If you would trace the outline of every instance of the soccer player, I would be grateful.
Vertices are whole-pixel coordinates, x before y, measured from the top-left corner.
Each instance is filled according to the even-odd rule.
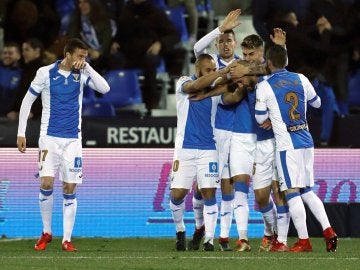
[[[283,250],[287,249],[286,243],[289,223],[289,216],[286,204],[284,199],[278,191],[277,173],[275,165],[275,144],[273,131],[271,129],[271,123],[268,121],[258,127],[255,117],[255,112],[256,90],[252,86],[247,95],[249,102],[249,107],[254,124],[256,136],[256,146],[254,158],[253,187],[256,201],[262,214],[264,221],[264,235],[258,251],[269,251],[271,242],[276,239],[276,235],[284,241],[279,249]],[[241,45],[244,60],[258,65],[264,63],[264,43],[260,36],[253,34],[244,38]],[[279,28],[275,28],[273,33],[270,37],[273,43],[284,46],[286,41],[286,33]],[[237,74],[236,65],[230,69],[231,77],[235,80],[240,78]],[[257,82],[267,78],[266,77],[252,78]],[[275,198],[276,207],[270,195],[271,189]]]
[[[211,55],[205,54],[198,56],[195,65],[196,76],[190,77],[184,76],[179,79],[176,86],[177,110],[177,132],[172,173],[170,199],[170,207],[176,228],[176,250],[181,251],[186,250],[185,243],[185,225],[183,219],[185,205],[184,198],[192,187],[195,178],[199,189],[204,202],[203,214],[205,229],[204,251],[213,251],[214,247],[213,240],[216,226],[218,211],[215,194],[219,175],[218,168],[218,157],[214,138],[213,125],[213,121],[218,103],[221,102],[221,96],[224,103],[240,101],[241,95],[230,93],[227,95],[212,97],[208,97],[201,100],[193,100],[189,99],[190,95],[196,94],[205,88],[211,86],[218,77],[222,77],[228,73],[228,69],[216,70],[216,64]],[[241,93],[236,90],[235,93]]]
[[[232,249],[229,244],[229,233],[232,221],[233,213],[233,203],[234,195],[233,186],[230,179],[229,157],[230,149],[230,144],[235,114],[235,110],[236,105],[229,105],[219,104],[217,110],[215,120],[215,135],[219,159],[219,172],[221,179],[221,185],[222,199],[220,209],[220,231],[219,246],[221,251],[231,251]],[[224,68],[240,57],[234,53],[237,46],[235,34],[233,29],[241,24],[238,20],[241,13],[240,8],[229,12],[225,18],[221,25],[200,39],[194,46],[195,57],[206,52],[206,48],[215,40],[215,44],[219,54],[212,54],[216,62],[218,70]],[[202,235],[202,228],[197,226],[192,240],[188,245],[197,247],[201,241]],[[198,211],[201,211],[201,197],[194,193],[193,204],[195,217]]]
[[[103,94],[110,90],[109,85],[85,60],[88,55],[88,47],[78,39],[69,39],[66,43],[64,49],[64,58],[50,65],[39,68],[22,102],[20,110],[17,143],[18,150],[24,154],[26,150],[26,139],[25,135],[27,122],[31,107],[36,98],[41,95],[43,111],[42,112],[39,143],[39,157],[38,162],[40,182],[39,204],[43,227],[42,233],[35,245],[35,250],[45,250],[47,246],[52,240],[52,231],[51,227],[53,204],[53,189],[55,173],[59,172],[59,177],[63,184],[63,229],[62,250],[67,251],[74,251],[78,249],[72,244],[71,239],[77,208],[76,185],[82,183],[83,176],[82,170],[81,116],[83,87],[87,85]]]
[[[256,95],[256,118],[259,124],[263,123],[269,118],[271,121],[276,143],[276,161],[279,177],[280,190],[285,192],[290,214],[293,220],[299,239],[290,250],[293,252],[303,252],[312,251],[312,247],[310,242],[306,225],[306,214],[304,205],[300,195],[300,189],[313,186],[314,181],[313,176],[313,141],[307,125],[306,114],[307,101],[312,106],[317,108],[321,106],[321,102],[309,80],[303,75],[286,71],[287,54],[286,49],[278,45],[274,45],[267,50],[266,55],[266,60],[267,66],[272,74],[268,79],[258,84]]]

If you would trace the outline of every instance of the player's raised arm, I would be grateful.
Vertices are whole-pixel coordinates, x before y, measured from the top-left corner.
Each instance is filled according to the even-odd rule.
[[[230,30],[240,25],[240,23],[238,19],[241,13],[241,9],[237,9],[229,12],[229,13],[225,18],[221,25],[210,32],[203,37],[198,41],[195,43],[194,48],[194,53],[196,57],[207,52],[206,48],[208,48],[214,40],[220,36],[223,33]]]

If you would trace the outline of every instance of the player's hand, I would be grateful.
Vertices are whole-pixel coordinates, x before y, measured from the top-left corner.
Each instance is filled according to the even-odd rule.
[[[73,69],[77,70],[84,69],[86,67],[87,63],[85,60],[77,60],[73,62],[72,67]]]
[[[274,34],[272,35],[271,33],[270,38],[274,44],[279,45],[284,47],[286,43],[286,32],[284,31],[280,28],[274,28],[273,30]]]
[[[236,63],[230,67],[230,75],[233,81],[236,81],[245,75],[250,73],[250,68],[247,66],[242,65],[238,63]]]
[[[155,42],[151,45],[147,51],[147,54],[154,55],[159,55],[161,48],[161,43],[158,41]]]
[[[270,120],[271,119],[266,119],[260,126],[259,124],[260,128],[262,128],[268,130],[270,130],[272,128],[272,124]]]
[[[21,136],[18,136],[17,139],[17,146],[18,150],[22,153],[25,153],[26,149],[26,138]]]
[[[230,11],[222,23],[219,27],[219,29],[222,33],[226,31],[230,30],[240,25],[241,24],[239,20],[238,22],[238,19],[241,13],[241,9],[236,9],[231,11]]]

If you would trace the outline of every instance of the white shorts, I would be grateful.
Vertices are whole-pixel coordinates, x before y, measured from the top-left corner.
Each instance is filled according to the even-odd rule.
[[[283,191],[292,188],[297,188],[312,187],[314,184],[313,166],[314,160],[314,148],[307,148],[303,149],[299,149],[280,151],[276,151],[276,162],[279,176],[279,180],[280,190]]]
[[[254,155],[256,146],[256,134],[242,133],[232,133],[230,151],[230,167],[231,177],[242,174],[252,175],[254,159]]]
[[[40,136],[39,141],[39,161],[38,159],[39,175],[41,177],[48,176],[55,177],[56,173],[59,172],[59,179],[64,182],[69,183],[82,183],[83,176],[82,173],[82,146],[81,139],[76,139],[60,138],[49,136]]]
[[[257,141],[254,160],[254,174],[252,178],[253,180],[253,189],[255,190],[267,187],[271,185],[272,180],[277,180],[277,172],[275,160],[275,139],[266,139],[268,140]]]
[[[186,149],[175,149],[173,163],[171,179],[171,189],[174,188],[192,189],[193,181],[196,180],[199,188],[215,188],[219,186],[219,178],[218,165],[217,150],[208,150]]]
[[[230,131],[218,129],[214,129],[214,133],[218,152],[219,166],[219,171],[221,179],[229,179],[230,177],[229,159],[230,151],[230,147],[232,132]]]

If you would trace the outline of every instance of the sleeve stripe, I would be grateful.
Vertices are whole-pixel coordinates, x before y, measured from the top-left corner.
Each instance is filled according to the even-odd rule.
[[[313,103],[317,98],[318,100],[318,96],[316,95],[315,97],[310,100],[309,99],[309,103]]]
[[[32,88],[30,87],[28,90],[30,93],[36,96],[39,96],[41,94],[37,92]]]
[[[265,111],[255,110],[255,114],[258,115],[266,115],[267,113],[266,109]]]

